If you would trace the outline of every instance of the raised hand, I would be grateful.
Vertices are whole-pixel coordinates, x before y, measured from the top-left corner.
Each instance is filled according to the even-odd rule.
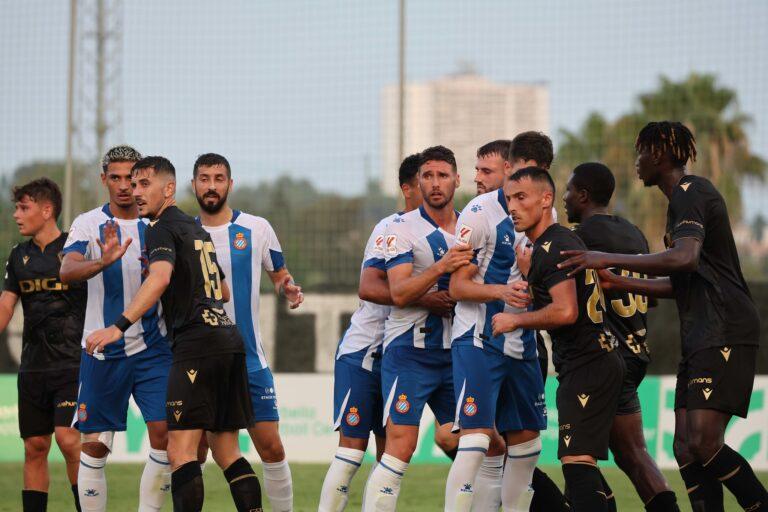
[[[133,240],[129,236],[121,245],[119,241],[119,226],[115,220],[109,220],[104,226],[103,232],[104,242],[97,238],[97,243],[101,251],[101,261],[104,267],[107,267],[122,257]]]
[[[583,270],[590,269],[602,269],[609,266],[606,257],[606,253],[594,251],[570,250],[561,251],[560,255],[566,259],[559,264],[557,268],[572,268],[567,277],[571,277]]]

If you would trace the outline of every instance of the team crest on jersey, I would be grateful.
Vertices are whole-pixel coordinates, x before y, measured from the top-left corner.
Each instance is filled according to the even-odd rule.
[[[472,232],[472,228],[463,224],[459,227],[458,233],[459,237],[458,238],[460,242],[467,244],[469,243],[471,234]]]
[[[82,423],[86,421],[88,416],[85,403],[81,403],[79,406],[78,412],[77,414],[78,422]]]
[[[244,234],[242,232],[238,232],[235,236],[233,243],[233,247],[238,250],[243,250],[247,248],[248,244]]]
[[[467,397],[463,406],[463,411],[466,416],[474,416],[478,411],[478,407],[476,403],[474,398],[470,396],[471,397]]]
[[[395,404],[395,410],[401,414],[405,414],[409,412],[411,405],[407,399],[407,395],[403,394],[398,396],[398,400]]]
[[[348,413],[346,416],[346,421],[348,425],[353,426],[357,426],[360,422],[360,416],[357,407],[351,406]]]

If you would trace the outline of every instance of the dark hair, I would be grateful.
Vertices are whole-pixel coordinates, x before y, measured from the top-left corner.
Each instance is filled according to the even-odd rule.
[[[523,161],[534,160],[538,166],[545,169],[549,169],[552,163],[554,156],[553,144],[550,138],[543,133],[535,131],[528,131],[518,134],[511,142],[511,146],[507,160],[513,162],[518,159],[522,159]]]
[[[448,163],[452,166],[453,171],[457,172],[457,164],[453,151],[443,146],[439,145],[437,146],[429,147],[421,152],[420,157],[419,168],[429,161],[440,161]]]
[[[48,178],[43,177],[34,180],[22,186],[17,186],[12,189],[12,200],[16,202],[20,201],[26,196],[38,203],[42,201],[49,201],[53,206],[55,219],[57,220],[62,210],[62,194],[57,184]]]
[[[510,150],[512,146],[512,140],[500,139],[488,143],[480,147],[477,151],[476,157],[479,158],[494,154],[498,154],[504,160],[508,161],[510,154]]]
[[[509,177],[510,181],[518,182],[527,177],[528,178],[535,182],[544,183],[548,184],[554,194],[556,190],[554,182],[550,174],[547,170],[540,167],[527,167],[517,171]]]
[[[107,172],[109,164],[116,162],[137,162],[142,159],[142,155],[137,150],[130,146],[124,145],[119,145],[111,148],[105,153],[101,161],[101,164],[103,173]]]
[[[197,177],[199,167],[204,166],[209,167],[219,165],[226,167],[227,175],[231,179],[231,170],[229,162],[224,156],[214,153],[207,153],[199,156],[195,162],[193,169],[193,178]]]
[[[697,154],[694,135],[686,126],[679,122],[662,121],[648,123],[640,132],[635,143],[635,148],[638,153],[648,150],[654,158],[661,158],[665,153],[669,155],[672,165],[677,166],[683,166],[689,161],[695,161]]]
[[[172,163],[167,158],[160,156],[147,156],[136,162],[132,168],[131,174],[135,175],[137,171],[150,168],[154,169],[156,175],[161,175],[163,174],[173,176],[175,179],[175,169]]]
[[[420,154],[416,153],[408,156],[400,164],[398,176],[400,186],[411,182],[418,173],[421,161]]]
[[[578,189],[587,191],[591,201],[600,206],[608,206],[615,189],[615,179],[610,169],[602,163],[593,162],[579,164],[573,171],[572,183]]]

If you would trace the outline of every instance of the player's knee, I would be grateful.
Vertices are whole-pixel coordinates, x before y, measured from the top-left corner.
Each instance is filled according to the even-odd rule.
[[[490,438],[490,442],[487,454],[488,456],[492,456],[505,455],[507,452],[507,448],[505,440],[499,435],[491,435]]]
[[[102,458],[107,456],[109,452],[108,448],[105,444],[98,441],[85,441],[82,443],[81,450],[82,452],[91,457],[98,458]]]
[[[78,435],[56,435],[56,442],[62,454],[67,461],[77,460],[79,458],[80,446],[80,440]]]
[[[717,436],[706,435],[708,433],[701,431],[696,431],[689,434],[688,443],[687,447],[689,452],[694,459],[700,463],[704,463],[710,460],[715,455],[722,445],[721,439]]]
[[[46,458],[50,449],[50,437],[44,436],[33,436],[24,440],[25,458],[28,461],[42,458]]]
[[[268,445],[262,446],[258,451],[260,458],[265,462],[269,463],[280,462],[285,459],[285,453],[284,448],[282,444],[278,438],[277,442],[274,442]]]
[[[166,450],[168,442],[168,433],[166,423],[164,422],[151,422],[155,425],[150,426],[150,423],[147,423],[148,429],[148,436],[150,445],[153,449],[160,450]]]
[[[435,436],[434,440],[436,445],[445,452],[447,452],[457,448],[458,444],[458,436],[454,435],[449,432],[445,432],[438,428],[435,432]],[[415,444],[414,449],[415,451]]]

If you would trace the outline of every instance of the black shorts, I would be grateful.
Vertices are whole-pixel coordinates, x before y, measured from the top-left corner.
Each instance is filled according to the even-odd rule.
[[[17,383],[18,393],[18,410],[19,430],[22,438],[53,434],[55,427],[71,427],[77,402],[78,390],[79,367],[61,370],[34,372],[19,372]]]
[[[624,377],[624,361],[615,350],[576,368],[560,377],[556,398],[559,422],[559,435],[558,456],[559,460],[566,456],[589,455],[601,460],[607,460],[610,430],[616,411]]]
[[[641,407],[639,397],[637,392],[638,388],[646,374],[648,363],[639,358],[630,356],[624,358],[625,368],[626,368],[617,410],[616,415],[628,415],[641,413]]]
[[[675,396],[675,409],[711,409],[746,418],[751,397],[756,370],[757,346],[739,345],[735,346],[712,347],[698,351],[679,364]]]
[[[254,423],[254,419],[244,354],[218,354],[201,358],[185,360],[173,363],[169,374],[166,407],[168,430],[183,430],[200,429],[213,432],[224,431],[232,431],[250,427]]]

